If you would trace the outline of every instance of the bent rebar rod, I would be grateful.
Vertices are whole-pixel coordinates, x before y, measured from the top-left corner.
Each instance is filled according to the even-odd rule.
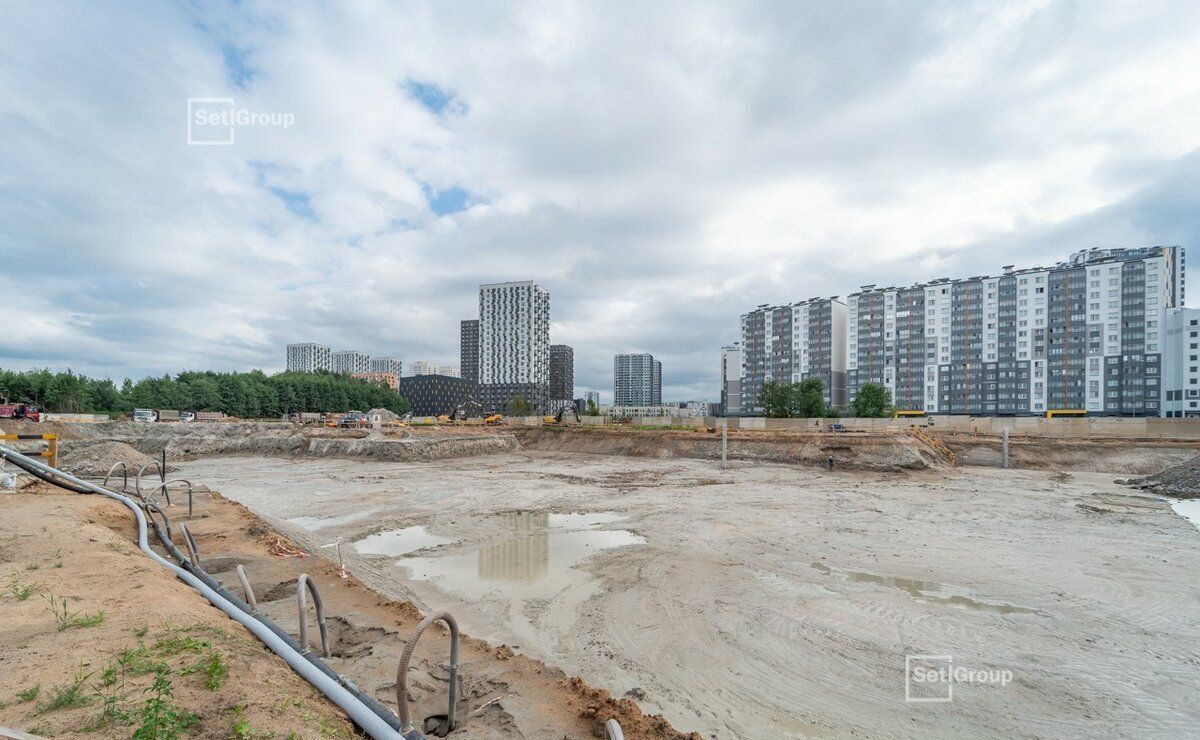
[[[128,467],[124,461],[118,461],[111,466],[101,486],[107,488],[109,480],[115,470],[120,467],[123,477],[121,493],[128,493]]]
[[[250,608],[252,613],[257,614],[258,607],[255,595],[246,573],[244,566],[238,563],[236,570],[238,576],[242,584],[246,598],[245,599]]]
[[[402,731],[407,733],[415,728],[409,710],[406,687],[409,664],[417,643],[425,630],[436,621],[444,621],[450,630],[449,704],[447,714],[447,732],[453,732],[455,724],[455,708],[457,697],[457,677],[459,630],[455,620],[448,612],[437,612],[425,618],[416,628],[406,644],[401,657],[397,673],[396,692]]]
[[[159,469],[160,479],[166,474],[158,460],[153,460],[140,467],[135,479],[135,490],[137,494],[143,501],[147,500],[145,495],[142,490],[141,483],[142,476],[149,467],[154,466]],[[168,505],[171,505],[169,491],[164,491],[166,499]]]
[[[309,652],[307,602],[306,593],[311,593],[316,612],[322,647],[322,654],[324,658],[330,658],[327,627],[323,609],[323,603],[315,584],[306,573],[302,573],[299,577],[297,584],[297,594],[299,618],[299,639],[302,651]]]
[[[179,528],[184,536],[185,544],[189,553],[191,562],[194,567],[200,569],[202,566],[197,545],[186,524],[181,522]]]
[[[326,674],[261,621],[239,608],[191,572],[166,560],[149,546],[146,515],[132,499],[44,464],[4,445],[0,445],[0,456],[27,470],[31,468],[50,476],[64,480],[75,486],[120,502],[133,512],[138,524],[138,547],[142,552],[200,593],[211,603],[246,628],[301,676],[346,712],[357,725],[375,740],[402,740],[401,734],[371,710],[335,679]]]
[[[163,491],[169,506],[171,504],[170,500],[168,487],[172,484],[177,483],[183,483],[187,485],[188,505],[188,517],[190,520],[193,516],[193,486],[189,480],[183,479],[174,479],[161,482],[156,488]]]

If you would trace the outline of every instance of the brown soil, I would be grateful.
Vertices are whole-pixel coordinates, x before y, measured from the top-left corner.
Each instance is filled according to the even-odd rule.
[[[831,456],[836,469],[895,471],[946,468],[945,461],[933,448],[911,435],[898,432],[814,432],[741,430],[728,432],[728,459],[826,467]],[[1120,439],[1063,439],[1014,436],[1010,441],[1010,467],[1047,470],[1083,469],[1125,475],[1155,473],[1195,456],[1197,446],[1191,441]],[[645,457],[720,460],[722,443],[720,430],[652,430],[575,427],[571,428],[511,428],[524,449]],[[922,431],[954,451],[959,465],[1000,467],[1002,463],[1002,442],[999,436],[949,433],[926,429]]]
[[[82,670],[87,695],[95,696],[100,675],[122,651],[184,635],[204,638],[230,662],[226,684],[215,692],[203,688],[203,673],[174,677],[200,655],[189,653],[169,658],[177,702],[200,717],[194,736],[225,736],[242,717],[257,732],[283,737],[294,730],[302,737],[346,736],[352,728],[342,714],[236,623],[209,607],[204,599],[136,551],[132,516],[120,504],[97,497],[42,492],[3,495],[4,527],[0,531],[0,576],[7,593],[0,603],[0,644],[17,648],[0,651],[0,724],[61,734],[85,729],[104,706],[98,698],[79,708],[38,713],[38,704]],[[280,557],[277,534],[244,507],[207,492],[199,492],[190,528],[198,542],[204,566],[233,591],[242,592],[234,568],[243,563],[265,614],[294,635],[298,633],[295,586],[299,574],[306,571],[319,586],[329,620],[333,668],[395,710],[395,670],[405,638],[423,616],[410,603],[389,601],[352,578],[339,579],[337,566],[319,557]],[[464,738],[582,738],[596,736],[606,719],[616,717],[629,738],[683,738],[661,717],[646,717],[632,700],[614,700],[609,694],[503,646],[465,637],[460,648],[460,693],[457,710]],[[445,713],[447,634],[440,626],[430,630],[416,652],[409,678],[411,707],[416,718]],[[11,578],[23,583],[41,583],[45,594],[70,598],[69,611],[106,613],[102,625],[58,632],[47,602],[38,593],[18,603],[8,589]],[[139,707],[152,676],[126,677],[125,692],[129,706]],[[132,729],[108,724],[83,736],[104,737]],[[20,702],[16,694],[35,685],[42,686],[39,700]],[[319,639],[314,619],[309,628],[313,641]],[[26,563],[38,564],[38,570],[25,571]]]
[[[131,541],[131,517],[100,497],[61,494],[39,483],[20,494],[0,494],[0,646],[0,724],[36,734],[102,738],[130,735],[141,722],[146,693],[155,676],[149,667],[160,662],[168,666],[174,701],[182,711],[197,715],[189,733],[201,737],[226,737],[240,721],[255,732],[283,738],[293,731],[302,737],[351,737],[354,730],[343,714],[237,624],[214,609],[200,595],[145,557]],[[217,689],[206,688],[207,674],[189,670],[217,653],[229,672]],[[81,619],[103,613],[102,623],[61,629],[50,602]],[[56,710],[54,699],[82,678],[76,701]],[[122,672],[118,659],[133,658]]]

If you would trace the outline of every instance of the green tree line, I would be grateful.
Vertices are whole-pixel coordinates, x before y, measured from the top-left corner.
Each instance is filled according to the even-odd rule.
[[[135,382],[125,378],[119,388],[111,379],[94,379],[69,371],[55,372],[45,369],[20,372],[0,369],[0,395],[12,402],[28,402],[50,412],[77,413],[104,413],[125,412],[140,408],[198,411],[217,411],[243,418],[274,417],[291,412],[332,412],[385,408],[401,415],[409,410],[408,401],[389,388],[369,381],[327,372],[309,373],[287,372],[269,376],[258,370],[242,373],[184,372],[175,376],[149,377]]]
[[[758,399],[767,416],[773,418],[804,418],[835,417],[839,415],[836,409],[826,408],[823,400],[824,390],[823,381],[818,378],[809,378],[797,383],[766,381],[761,388]],[[892,401],[890,391],[884,386],[874,383],[865,383],[859,389],[849,411],[856,417],[886,417],[892,413]]]

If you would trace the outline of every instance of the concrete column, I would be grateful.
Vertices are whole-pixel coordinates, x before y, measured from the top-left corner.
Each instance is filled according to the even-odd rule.
[[[727,435],[728,429],[728,423],[726,419],[722,425],[722,470],[727,466],[727,455],[728,439]]]
[[[1005,470],[1009,468],[1009,431],[1006,427],[1002,433],[1002,457],[1003,459],[1002,466]]]

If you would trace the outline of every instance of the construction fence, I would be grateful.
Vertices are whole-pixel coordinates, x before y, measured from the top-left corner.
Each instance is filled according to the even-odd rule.
[[[584,426],[676,428],[712,428],[728,424],[729,429],[804,432],[861,432],[884,433],[904,430],[915,425],[932,432],[967,433],[999,436],[1007,429],[1012,436],[1075,438],[1200,439],[1200,418],[1112,417],[1057,418],[1029,417],[977,417],[961,415],[933,415],[925,417],[891,418],[779,419],[759,417],[724,418],[710,417],[638,417],[623,423],[617,423],[607,417],[584,416],[581,420]],[[541,426],[544,418],[539,417],[505,417],[505,423],[521,426]]]

